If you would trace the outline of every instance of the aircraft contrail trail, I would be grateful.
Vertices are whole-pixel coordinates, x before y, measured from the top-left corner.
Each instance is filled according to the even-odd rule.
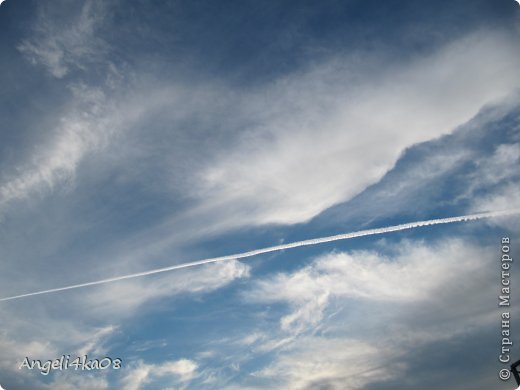
[[[34,292],[8,297],[0,298],[0,301],[6,301],[39,295],[69,290],[85,287],[115,282],[123,280],[197,266],[206,264],[251,257],[262,254],[305,246],[315,245],[330,242],[355,238],[365,236],[369,236],[433,225],[461,222],[504,216],[512,215],[520,213],[520,208],[508,210],[488,212],[445,218],[414,222],[378,228],[364,230],[324,237],[310,239],[272,246],[240,253],[229,255],[199,260],[146,271],[89,282]]]

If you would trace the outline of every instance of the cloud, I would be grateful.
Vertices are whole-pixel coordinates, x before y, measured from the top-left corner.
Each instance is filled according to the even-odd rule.
[[[57,359],[63,355],[82,356],[87,353],[99,358],[105,351],[103,344],[113,333],[116,328],[112,326],[98,327],[71,323],[72,315],[65,319],[60,316],[49,315],[45,310],[33,309],[30,316],[31,321],[23,321],[30,315],[20,313],[15,308],[3,308],[3,313],[9,316],[2,324],[2,331],[0,335],[0,347],[2,351],[0,358],[0,367],[3,383],[9,389],[8,383],[22,388],[47,389],[58,389],[89,388],[104,389],[109,388],[108,383],[103,375],[94,377],[84,372],[59,372],[48,376],[53,380],[49,383],[41,383],[42,374],[36,369],[20,369],[20,366],[25,358],[43,361]]]
[[[509,183],[492,192],[493,193],[478,197],[474,201],[473,209],[488,209],[493,207],[495,208],[516,207],[520,206],[520,183]]]
[[[112,90],[88,85],[81,83],[72,83],[68,86],[71,96],[71,102],[64,107],[57,107],[55,125],[46,129],[47,135],[42,143],[30,145],[31,152],[27,159],[16,166],[5,169],[0,179],[0,212],[5,211],[10,203],[17,200],[38,199],[58,188],[64,192],[73,188],[77,170],[86,159],[93,159],[96,155],[106,151],[116,138],[136,121],[145,109],[132,97],[125,98],[115,96]]]
[[[96,30],[105,18],[105,5],[98,1],[91,1],[86,3],[78,10],[74,10],[60,19],[56,14],[56,9],[52,10],[47,6],[38,5],[39,15],[34,30],[34,36],[24,39],[17,49],[22,53],[34,64],[42,64],[55,78],[63,78],[73,69],[84,70],[87,65],[100,59],[107,50],[107,46],[96,34]],[[61,1],[62,8],[66,10],[70,9],[70,4]]]
[[[475,201],[498,191],[505,186],[515,183],[519,179],[515,169],[517,162],[515,157],[518,140],[517,124],[520,95],[515,93],[495,104],[484,107],[474,118],[456,129],[450,134],[411,147],[405,150],[393,168],[377,183],[369,187],[352,199],[332,207],[319,215],[311,222],[309,226],[333,226],[338,225],[347,227],[380,225],[389,219],[422,219],[441,215],[480,212],[493,209],[498,210],[516,206],[514,202],[492,205],[476,204]]]
[[[313,337],[306,337],[301,339],[286,350],[274,364],[269,365],[265,368],[254,373],[253,376],[271,380],[270,384],[280,388],[303,389],[315,389],[319,388],[330,389],[361,389],[375,377],[385,381],[403,373],[401,366],[385,359],[386,352],[384,346],[379,346],[366,342],[337,338],[328,339]]]
[[[178,385],[189,381],[196,375],[198,366],[196,362],[188,359],[181,359],[173,361],[169,361],[159,364],[148,364],[143,362],[142,360],[138,362],[132,367],[128,368],[129,372],[126,376],[122,378],[121,383],[125,390],[136,390],[141,388],[141,385],[148,383],[158,378],[167,376],[171,378],[172,382]]]
[[[109,389],[110,386],[106,378],[98,376],[88,374],[84,373],[73,373],[69,372],[59,373],[48,386],[48,389],[64,390],[87,389],[93,389],[100,390]]]
[[[254,351],[271,354],[271,361],[253,375],[265,381],[258,387],[269,386],[300,389],[321,388],[339,389],[343,388],[362,389],[373,383],[404,383],[411,365],[418,363],[413,356],[420,356],[421,364],[426,364],[421,351],[431,348],[442,350],[454,340],[464,338],[470,344],[495,325],[498,314],[488,310],[496,305],[496,279],[493,270],[496,265],[492,249],[459,239],[448,239],[430,245],[420,241],[404,241],[393,244],[382,242],[371,251],[335,252],[320,256],[306,266],[290,272],[278,273],[258,281],[244,295],[245,302],[270,304],[275,303],[285,304],[286,308],[279,319],[279,328],[262,334],[267,335],[254,346]],[[439,381],[448,372],[441,367],[434,374]],[[456,305],[446,304],[455,299]]]
[[[18,368],[25,357],[44,360],[53,359],[59,357],[63,354],[82,356],[86,354],[104,354],[106,350],[103,345],[116,331],[118,327],[111,325],[100,326],[86,325],[79,325],[70,321],[77,316],[71,309],[68,314],[52,315],[48,312],[56,310],[49,305],[44,309],[32,309],[32,322],[24,321],[20,318],[26,318],[27,314],[15,307],[3,307],[4,312],[11,317],[3,322],[3,331],[0,335],[0,345],[3,351],[0,361],[0,367],[6,370],[20,373]]]
[[[90,354],[96,356],[100,356],[105,352],[102,346],[102,341],[112,335],[117,328],[115,326],[109,325],[94,331],[92,335],[88,341],[78,350],[78,356],[82,356]]]
[[[64,300],[54,297],[43,302],[35,309],[34,304],[4,306],[3,311],[6,319],[2,326],[3,330],[0,334],[0,346],[2,350],[0,365],[1,372],[28,380],[36,373],[28,371],[20,372],[18,368],[25,356],[35,359],[49,360],[67,354],[78,356],[86,354],[93,357],[105,355],[110,349],[110,341],[122,325],[123,320],[129,320],[137,314],[142,314],[144,310],[137,311],[144,303],[154,299],[171,298],[185,294],[206,294],[228,285],[237,279],[249,277],[249,266],[236,262],[211,265],[197,272],[183,272],[152,280],[144,280],[140,283],[120,283],[106,288],[92,289],[87,295],[82,292],[68,296]],[[180,381],[187,381],[189,377],[189,365],[179,363],[175,365],[165,365],[156,372],[149,367],[144,372],[152,377],[156,375],[163,376],[171,372],[177,375]],[[55,379],[63,387],[68,381],[67,377]],[[65,303],[67,310],[62,311]],[[100,378],[98,383],[104,383]],[[32,320],[26,321],[29,316]]]
[[[498,184],[505,179],[515,176],[517,172],[515,168],[520,161],[520,144],[502,144],[497,147],[491,157],[481,159],[476,162],[478,169],[478,180],[480,181],[480,185],[486,185],[490,186]]]
[[[493,207],[495,208],[516,207],[520,206],[520,182],[511,182],[500,186],[489,193],[484,195],[477,196],[473,198],[471,207],[474,209],[487,209]],[[520,221],[515,216],[503,219],[498,219],[494,221],[490,221],[487,223],[508,229],[515,232],[520,226]]]
[[[136,279],[126,282],[125,281],[103,286],[92,290],[85,299],[84,303],[94,315],[115,316],[125,316],[132,315],[136,309],[146,302],[154,299],[172,297],[183,294],[202,294],[217,290],[237,280],[249,277],[250,266],[237,261],[218,264],[212,264],[196,270],[189,270],[163,275],[153,278]]]
[[[378,180],[390,169],[404,149],[416,143],[426,141],[450,132],[457,126],[469,120],[483,105],[503,98],[520,85],[513,76],[520,62],[520,58],[511,41],[500,35],[480,33],[455,41],[426,57],[417,57],[404,64],[381,66],[378,74],[368,74],[355,67],[353,58],[339,58],[279,80],[276,84],[242,97],[243,105],[237,112],[246,112],[249,125],[241,135],[199,174],[199,183],[195,187],[201,200],[200,212],[218,211],[227,213],[226,221],[230,224],[298,223],[306,221],[335,203],[347,200]]]
[[[58,7],[38,3],[38,16],[30,36],[22,41],[18,48],[32,63],[43,66],[56,78],[62,78],[74,70],[80,70],[85,72],[61,85],[57,83],[69,95],[68,103],[53,108],[52,120],[42,128],[42,122],[36,120],[32,123],[34,132],[47,135],[37,144],[28,144],[29,157],[14,167],[3,170],[0,180],[0,214],[7,204],[15,200],[25,199],[34,194],[43,194],[53,190],[58,185],[67,188],[74,181],[76,171],[85,157],[106,148],[116,134],[139,115],[140,109],[126,100],[126,106],[122,108],[117,102],[121,102],[120,96],[114,96],[116,89],[121,90],[121,81],[124,75],[105,57],[110,47],[98,37],[98,30],[104,22],[107,14],[106,4],[98,1],[87,2],[79,7],[69,2],[61,1]],[[86,72],[88,67],[94,63],[102,67],[102,78],[88,76]]]
[[[0,345],[2,348],[2,353],[0,362],[0,366],[5,369],[15,372],[19,371],[18,369],[23,360],[27,356],[41,356],[48,353],[51,354],[56,351],[50,343],[45,341],[31,341],[27,340],[24,343],[18,342],[11,338],[6,337],[5,332],[0,339]]]
[[[472,204],[471,208],[474,210],[478,209],[483,210],[493,207],[497,208],[514,207],[520,206],[520,186],[518,172],[517,168],[520,162],[520,144],[516,143],[512,144],[502,144],[498,146],[490,157],[481,158],[476,161],[477,169],[473,177],[472,184],[465,196],[472,199]],[[481,193],[483,187],[489,190],[483,194],[479,194],[479,189]]]
[[[474,264],[471,256],[465,257],[462,253],[475,252],[464,247],[461,242],[453,241],[434,249],[426,246],[402,242],[398,256],[388,257],[373,251],[355,251],[351,253],[333,253],[320,257],[307,266],[289,274],[281,273],[265,280],[255,281],[254,288],[243,294],[246,300],[252,302],[285,302],[292,308],[291,312],[281,319],[281,329],[299,332],[320,323],[327,307],[333,299],[366,300],[386,301],[390,303],[408,303],[431,300],[435,292],[443,284],[452,282],[455,274],[469,268],[475,268],[479,264]]]
[[[5,179],[0,185],[0,191],[1,199],[0,206],[4,206],[12,200],[23,199],[35,192],[40,192],[46,189],[53,189],[56,183],[70,180],[83,157],[88,153],[105,145],[111,133],[110,129],[114,124],[115,118],[94,118],[101,113],[102,107],[107,103],[103,92],[90,89],[78,88],[74,95],[81,102],[87,101],[92,107],[90,112],[76,113],[61,118],[59,127],[50,138],[49,144],[38,148],[30,160],[22,166],[17,168],[10,178]],[[81,97],[83,92],[90,92],[85,97]]]
[[[248,346],[253,344],[265,338],[266,336],[264,333],[260,332],[254,332],[250,334],[249,334],[239,341],[239,344]]]

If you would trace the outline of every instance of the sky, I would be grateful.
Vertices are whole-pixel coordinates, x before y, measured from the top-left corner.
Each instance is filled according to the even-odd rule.
[[[5,0],[0,6],[0,298],[115,277],[307,239],[424,220],[520,208],[520,7],[514,0],[358,0],[290,1],[78,0]],[[0,302],[0,385],[6,389],[358,389],[362,390],[436,388],[484,390],[517,388],[513,378],[500,380],[501,323],[500,291],[501,239],[508,236],[513,259],[519,253],[520,221],[517,215],[425,227],[286,250],[98,285]],[[63,356],[121,359],[121,368],[98,370],[52,370],[48,375],[20,366],[25,359],[47,361]],[[520,359],[520,312],[516,303],[517,272],[514,261],[511,272],[511,362]]]

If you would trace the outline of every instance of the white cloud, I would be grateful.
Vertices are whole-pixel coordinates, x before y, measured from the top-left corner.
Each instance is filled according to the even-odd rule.
[[[82,325],[80,321],[76,322],[70,321],[77,317],[72,315],[65,319],[60,316],[54,316],[45,310],[33,309],[30,315],[18,312],[16,307],[3,307],[3,313],[7,316],[2,323],[2,331],[0,335],[0,368],[3,377],[15,378],[23,388],[48,389],[107,389],[109,386],[103,374],[95,377],[91,376],[86,373],[53,371],[55,374],[51,382],[46,384],[41,382],[42,375],[38,369],[29,370],[20,366],[26,357],[31,360],[39,360],[43,362],[50,360],[59,359],[62,355],[81,356],[88,353],[90,358],[98,358],[104,353],[103,344],[116,328],[112,326],[107,326],[102,328]],[[27,318],[32,318],[28,322]]]
[[[520,183],[516,182],[511,182],[494,189],[490,193],[483,195],[472,198],[471,210],[504,210],[520,207]],[[517,216],[512,216],[489,220],[489,224],[500,226],[511,231],[516,231],[520,226],[520,222]]]
[[[357,251],[350,253],[334,253],[320,257],[307,266],[289,274],[281,273],[271,278],[254,282],[254,288],[244,294],[246,300],[253,302],[287,302],[291,307],[292,311],[281,319],[281,329],[299,332],[320,323],[324,312],[332,299],[359,299],[405,303],[430,300],[434,296],[433,292],[445,283],[449,283],[459,272],[481,266],[472,259],[477,255],[477,251],[466,248],[459,242],[453,241],[442,245],[439,249],[408,243],[401,244],[397,257],[386,257],[372,251]]]
[[[57,358],[64,354],[76,355],[93,354],[100,355],[105,353],[104,342],[117,330],[117,326],[109,325],[101,326],[83,325],[70,321],[77,318],[72,309],[61,315],[50,314],[61,304],[57,303],[54,308],[50,305],[42,305],[42,308],[32,309],[28,315],[25,307],[21,305],[4,307],[3,311],[8,317],[3,323],[3,330],[0,334],[0,345],[3,351],[0,360],[0,367],[18,372],[18,368],[24,357],[45,360]],[[30,315],[31,321],[26,320]]]
[[[57,184],[63,185],[70,184],[79,165],[87,155],[104,149],[118,132],[139,115],[140,109],[127,101],[123,109],[117,102],[118,98],[111,96],[115,86],[121,86],[116,80],[122,77],[114,65],[104,59],[108,46],[97,37],[97,30],[106,17],[106,4],[98,1],[89,1],[77,9],[73,3],[62,2],[61,7],[54,8],[38,3],[38,15],[32,36],[26,39],[17,48],[34,63],[43,65],[54,77],[63,78],[72,68],[85,70],[88,65],[95,62],[103,63],[105,79],[97,86],[85,84],[76,80],[65,85],[70,91],[69,104],[55,109],[53,116],[57,119],[46,128],[41,128],[41,122],[33,121],[34,132],[48,134],[43,143],[29,146],[31,152],[28,160],[2,173],[0,184],[0,212],[9,202],[53,190]]]
[[[117,329],[114,325],[109,325],[94,331],[92,335],[89,339],[78,351],[78,356],[82,356],[90,354],[96,356],[100,356],[105,352],[102,347],[102,343],[104,339],[108,338]]]
[[[6,306],[3,310],[6,319],[3,323],[3,330],[0,334],[0,367],[3,371],[28,378],[35,374],[32,370],[20,372],[18,368],[25,357],[44,360],[59,358],[63,354],[74,356],[82,356],[86,354],[93,359],[105,355],[111,338],[117,330],[123,319],[133,316],[142,304],[153,299],[171,297],[182,294],[202,294],[217,290],[240,278],[249,277],[249,267],[239,262],[230,262],[211,265],[195,271],[172,273],[159,278],[122,283],[97,289],[91,289],[86,295],[81,292],[64,297],[68,309],[64,312],[62,299],[48,299],[35,310],[33,303]],[[160,377],[172,375],[176,384],[188,382],[195,374],[196,364],[188,360],[182,359],[158,365],[139,364],[126,376],[125,385],[130,389],[139,388],[139,384]],[[54,388],[68,389],[75,384],[85,384],[75,388],[109,388],[104,378],[81,378],[68,375],[62,376],[58,375],[53,383]],[[32,321],[25,321],[29,315]]]
[[[474,201],[472,209],[478,210],[505,210],[520,207],[520,184],[516,183],[510,183],[494,191],[490,194],[476,198]],[[515,219],[513,216],[511,220]]]
[[[18,48],[33,64],[42,64],[55,78],[61,78],[67,75],[71,68],[84,69],[86,65],[99,59],[106,50],[106,44],[95,35],[96,30],[105,17],[104,3],[97,1],[89,1],[84,4],[77,14],[73,16],[69,15],[65,18],[66,22],[60,22],[54,14],[53,18],[48,14],[52,13],[45,7],[39,4],[39,16],[34,30],[34,36],[23,41]],[[63,8],[68,4],[62,4]]]
[[[479,191],[486,190],[486,196],[490,196],[489,192],[500,190],[504,183],[512,183],[516,180],[517,172],[516,168],[520,161],[520,144],[516,143],[505,143],[497,146],[491,155],[483,155],[480,153],[469,157],[475,166],[475,170],[470,175],[468,185],[464,192],[458,197],[463,199],[481,198],[481,195],[477,195]],[[479,211],[486,210],[486,208],[478,209]],[[484,122],[481,126],[487,126]],[[477,210],[474,206],[471,210]],[[474,203],[479,200],[473,199]]]
[[[520,185],[518,182],[518,167],[520,163],[520,145],[517,141],[516,143],[507,143],[501,144],[496,148],[491,156],[477,156],[473,159],[476,169],[471,175],[468,187],[459,197],[470,202],[469,212],[478,212],[486,210],[503,210],[512,209],[520,207]],[[519,226],[515,216],[489,220],[489,224],[497,225],[512,230]]]
[[[461,39],[427,57],[416,59],[398,68],[394,65],[382,66],[379,74],[367,74],[353,66],[348,58],[337,59],[307,72],[291,76],[266,89],[241,97],[243,104],[235,111],[246,116],[249,124],[238,140],[225,150],[200,173],[197,189],[201,202],[200,213],[211,211],[226,213],[226,223],[231,224],[296,223],[305,221],[331,205],[350,198],[381,178],[394,163],[404,148],[449,132],[472,117],[485,104],[504,97],[520,85],[514,74],[520,63],[520,57],[514,47],[515,43],[501,36],[481,33]]]
[[[83,372],[74,372],[66,371],[68,372],[58,373],[51,383],[47,386],[49,390],[65,390],[88,389],[102,390],[111,388],[110,387],[107,379],[102,376],[96,376],[87,374]]]
[[[196,374],[198,366],[196,362],[186,359],[180,359],[175,361],[169,361],[159,364],[148,364],[141,361],[137,362],[134,366],[128,367],[129,373],[121,380],[124,390],[138,390],[142,385],[161,377],[172,376],[173,383],[179,384],[190,381]]]
[[[135,279],[102,286],[91,290],[89,295],[85,297],[85,305],[89,306],[89,311],[95,315],[111,316],[132,315],[139,306],[152,299],[170,297],[181,294],[201,294],[219,289],[239,279],[249,277],[250,266],[237,261],[233,261],[217,264],[211,264],[197,269],[168,273],[155,277]]]
[[[479,185],[496,185],[501,181],[517,174],[517,168],[520,163],[520,144],[503,144],[498,146],[492,156],[488,158],[481,159],[476,162],[478,169],[478,180],[480,181]]]
[[[45,129],[49,134],[44,144],[32,145],[32,152],[29,159],[6,172],[0,183],[0,213],[11,201],[27,199],[32,196],[44,194],[55,189],[55,187],[66,188],[74,181],[76,170],[85,158],[103,150],[111,143],[116,135],[122,131],[138,118],[142,111],[135,101],[131,100],[116,103],[114,97],[108,97],[103,89],[88,86],[80,83],[70,85],[72,103],[63,109],[65,113],[60,113],[58,108],[56,114],[60,116],[55,129]]]
[[[5,333],[0,336],[0,346],[2,351],[2,355],[0,355],[0,367],[7,370],[15,372],[19,372],[19,367],[25,357],[38,357],[56,352],[56,349],[48,342],[32,340],[27,340],[24,342],[18,342],[10,337],[7,337]]]
[[[205,294],[226,286],[238,279],[249,277],[249,266],[236,261],[212,265],[193,271],[166,274],[158,278],[147,278],[100,288],[90,289],[86,295],[84,290],[71,294],[66,297],[54,296],[44,300],[36,308],[33,302],[27,301],[12,305],[4,305],[3,312],[5,316],[0,334],[0,346],[2,350],[0,357],[0,369],[28,378],[35,373],[27,371],[21,372],[17,369],[25,357],[44,360],[59,358],[63,354],[78,356],[88,355],[93,358],[105,355],[109,349],[111,339],[118,330],[122,320],[131,318],[144,303],[154,299],[172,297],[183,294]],[[186,381],[189,376],[188,366],[179,363],[175,365],[166,365],[157,371],[161,376],[167,371],[176,372],[179,380]],[[58,382],[65,386],[66,380],[62,378]],[[26,321],[29,316],[32,321]]]
[[[265,334],[261,332],[251,332],[253,333],[249,334],[243,338],[239,341],[239,344],[248,346],[254,344],[260,340],[267,338]]]
[[[467,337],[495,324],[498,315],[488,309],[496,306],[496,264],[493,249],[456,239],[450,239],[432,245],[421,242],[400,242],[398,248],[382,242],[377,246],[393,255],[386,257],[375,251],[355,251],[348,253],[333,253],[316,258],[312,263],[295,271],[277,274],[254,283],[251,290],[244,295],[246,301],[257,303],[287,303],[288,312],[281,316],[279,330],[263,331],[264,337],[254,349],[259,352],[274,352],[272,361],[253,375],[266,381],[268,387],[303,389],[319,388],[342,389],[361,389],[370,383],[405,376],[413,355],[429,345],[439,345],[458,336]],[[457,304],[446,304],[454,300]]]
[[[402,366],[387,360],[387,353],[384,346],[358,341],[339,338],[332,338],[328,339],[313,337],[300,338],[298,343],[293,345],[273,363],[253,374],[254,376],[271,380],[270,387],[274,383],[276,388],[305,389],[321,388],[334,389],[360,389],[377,378],[381,380],[389,379],[402,374]]]

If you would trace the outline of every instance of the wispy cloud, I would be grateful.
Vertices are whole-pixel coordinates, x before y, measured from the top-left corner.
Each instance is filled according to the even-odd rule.
[[[10,169],[3,170],[0,185],[0,214],[12,200],[26,199],[32,195],[45,193],[54,190],[57,185],[67,187],[74,180],[77,169],[86,156],[104,149],[111,141],[114,135],[135,118],[140,110],[136,107],[121,108],[114,96],[116,86],[121,88],[121,74],[117,69],[106,57],[109,47],[99,36],[98,30],[104,21],[107,13],[107,4],[94,0],[78,7],[71,3],[61,2],[62,10],[39,2],[35,25],[29,36],[17,47],[32,63],[43,67],[56,78],[62,78],[72,71],[84,71],[82,75],[69,80],[62,84],[63,91],[69,95],[68,104],[53,106],[52,120],[45,124],[46,128],[41,128],[42,123],[34,120],[32,132],[47,134],[39,144],[28,145],[30,152],[28,158]],[[102,80],[96,83],[87,71],[91,64],[99,65],[102,70]]]
[[[239,262],[230,262],[211,265],[204,269],[196,270],[185,270],[176,275],[164,275],[156,277],[151,284],[145,280],[133,280],[116,284],[103,286],[94,290],[83,298],[83,303],[95,317],[99,315],[120,318],[133,315],[142,304],[151,300],[162,298],[171,298],[176,296],[189,294],[196,295],[205,294],[219,289],[241,279],[249,278],[250,266]]]
[[[67,372],[62,373],[58,373],[51,383],[46,387],[50,390],[54,389],[59,390],[91,389],[101,390],[110,389],[110,385],[107,379],[103,375],[99,376],[91,374],[83,374]]]
[[[190,359],[180,359],[173,361],[169,361],[159,364],[148,364],[141,361],[137,362],[134,366],[128,368],[128,372],[125,377],[122,378],[121,383],[125,390],[136,390],[141,388],[141,386],[158,378],[167,376],[173,378],[173,383],[182,388],[182,384],[191,380],[197,373],[198,364]]]
[[[253,376],[268,381],[266,386],[280,388],[305,389],[321,388],[334,389],[363,389],[375,376],[381,380],[387,380],[403,374],[403,368],[401,364],[386,360],[388,352],[384,346],[354,340],[329,338],[305,337],[294,344],[271,365],[254,373]]]
[[[252,95],[244,96],[245,105],[242,111],[249,112],[248,123],[252,124],[230,148],[225,148],[217,159],[209,164],[200,176],[201,210],[215,209],[226,213],[228,222],[252,224],[304,222],[335,203],[347,200],[378,180],[390,169],[405,148],[450,132],[457,126],[469,120],[485,104],[502,98],[520,85],[513,76],[520,62],[520,57],[514,43],[505,36],[481,32],[456,41],[425,57],[417,57],[406,63],[385,65],[382,58],[371,59],[381,72],[368,74],[356,67],[355,59],[338,58],[287,78]]]
[[[520,186],[517,167],[520,163],[520,144],[516,143],[499,145],[494,152],[492,156],[485,158],[481,158],[476,161],[477,169],[473,177],[472,185],[468,189],[465,196],[472,199],[472,209],[474,210],[480,207],[500,207],[506,205],[513,207],[520,205]],[[478,194],[479,189],[487,188],[491,189],[483,194]]]
[[[107,99],[105,92],[101,89],[80,84],[71,86],[73,100],[73,104],[65,109],[66,113],[59,119],[56,129],[48,129],[49,135],[46,144],[34,146],[34,151],[30,159],[6,174],[4,180],[0,184],[0,212],[13,200],[26,199],[32,195],[45,193],[54,190],[57,185],[63,186],[73,180],[77,168],[84,158],[90,153],[101,150],[106,147],[123,125],[135,117],[129,112],[126,117],[121,109]],[[138,110],[132,113],[138,115]]]
[[[332,299],[339,297],[350,299],[364,299],[381,301],[409,303],[419,301],[425,301],[434,296],[433,291],[449,281],[448,270],[463,269],[470,266],[468,259],[463,262],[450,259],[459,249],[462,253],[462,243],[452,242],[441,247],[445,254],[442,261],[432,255],[433,249],[422,245],[401,244],[397,260],[372,251],[359,251],[351,253],[334,253],[320,257],[311,264],[291,274],[279,274],[269,279],[255,282],[254,288],[245,294],[246,300],[254,302],[288,302],[294,309],[291,313],[281,319],[281,328],[285,330],[301,331],[309,325],[315,326],[322,320],[324,311]]]
[[[66,312],[61,312],[62,302],[48,302],[38,310],[23,306],[4,307],[5,318],[0,335],[0,342],[3,352],[0,358],[0,369],[30,381],[34,372],[22,371],[18,369],[25,356],[35,359],[45,360],[67,354],[79,356],[87,354],[93,358],[107,354],[110,349],[110,341],[117,333],[124,319],[129,320],[135,316],[138,308],[142,308],[143,303],[155,299],[174,299],[179,296],[189,294],[196,296],[213,292],[241,278],[249,277],[249,267],[238,262],[214,265],[198,272],[185,271],[168,278],[156,278],[152,286],[134,281],[114,286],[105,287],[86,295],[80,294],[67,298],[66,302],[69,308]],[[141,364],[126,376],[125,383],[130,388],[139,388],[138,373],[144,374],[142,381],[172,374],[179,384],[188,381],[194,373],[194,367],[187,361],[181,361],[156,366]],[[67,384],[83,383],[85,388],[98,383],[99,389],[108,384],[104,378],[94,378],[78,374],[65,373],[54,377],[55,388],[68,389]],[[32,322],[23,321],[27,315],[31,316]]]
[[[368,384],[405,376],[415,354],[419,354],[422,349],[443,343],[461,335],[465,337],[478,337],[479,332],[492,326],[497,318],[485,307],[496,299],[494,278],[490,277],[492,250],[459,240],[452,239],[434,244],[407,241],[396,244],[383,244],[376,250],[333,253],[317,257],[311,264],[294,271],[281,273],[257,281],[244,296],[245,301],[256,303],[285,303],[288,311],[280,318],[278,331],[274,330],[255,347],[265,351],[276,351],[271,362],[254,374],[267,381],[261,385],[304,389],[325,386],[332,389],[348,387],[354,389],[366,388]],[[464,304],[453,307],[444,303],[456,295]],[[380,254],[391,248],[394,255],[387,256]],[[469,272],[473,276],[462,280],[459,276]],[[440,371],[435,375],[446,375]]]
[[[43,361],[58,358],[63,354],[80,356],[84,353],[104,353],[103,344],[116,328],[112,326],[98,327],[85,325],[71,324],[72,315],[65,319],[60,316],[54,316],[45,311],[37,310],[32,310],[31,315],[32,321],[18,321],[20,317],[27,318],[15,308],[4,308],[4,313],[7,317],[2,322],[2,332],[0,332],[0,345],[2,352],[0,359],[0,368],[3,374],[2,380],[10,379],[12,383],[23,384],[23,388],[48,389],[97,388],[101,389],[108,388],[108,383],[103,375],[96,377],[75,372],[64,372],[49,376],[53,379],[47,384],[40,383],[41,375],[38,370],[19,369],[20,365],[26,357]]]
[[[57,18],[49,15],[52,11],[48,6],[38,3],[39,15],[34,30],[34,35],[22,41],[18,48],[32,63],[44,65],[55,78],[64,78],[71,70],[84,69],[88,64],[100,59],[108,47],[95,33],[98,26],[104,21],[106,5],[98,1],[91,1],[83,4],[70,21],[70,14],[61,21]],[[65,2],[60,3],[65,9],[69,8]]]

